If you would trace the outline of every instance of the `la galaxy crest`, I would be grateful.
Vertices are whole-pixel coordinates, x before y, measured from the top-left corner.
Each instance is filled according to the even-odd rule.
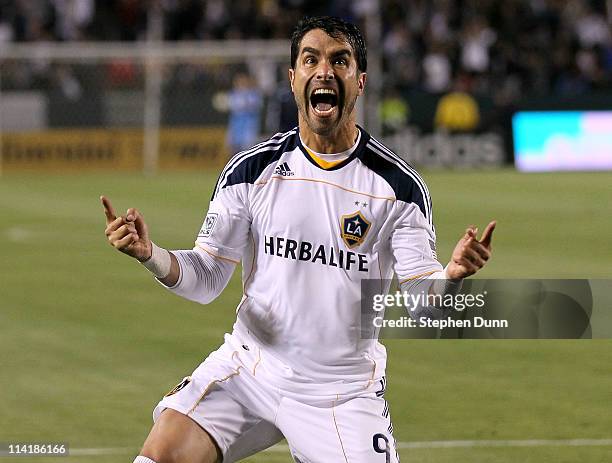
[[[348,248],[353,248],[362,244],[371,226],[371,222],[367,220],[360,210],[351,214],[343,215],[340,220],[341,236]]]

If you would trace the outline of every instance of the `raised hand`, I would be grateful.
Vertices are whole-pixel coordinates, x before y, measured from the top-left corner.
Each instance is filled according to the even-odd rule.
[[[473,226],[468,227],[464,235],[457,244],[452,254],[451,259],[446,269],[446,274],[449,279],[458,279],[467,277],[474,274],[484,266],[491,256],[491,241],[493,232],[496,226],[496,221],[492,221],[486,227],[480,240],[476,239],[478,229]]]
[[[152,249],[151,241],[148,236],[148,230],[143,218],[139,211],[133,208],[128,209],[125,215],[117,217],[109,199],[104,196],[100,196],[106,217],[106,226],[105,233],[110,244],[120,251],[142,262],[147,260],[151,257]]]

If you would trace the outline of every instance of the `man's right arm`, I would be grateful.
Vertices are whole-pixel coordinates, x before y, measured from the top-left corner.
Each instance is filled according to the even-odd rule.
[[[105,233],[110,244],[120,251],[136,259],[155,275],[158,280],[171,291],[190,300],[205,304],[211,302],[220,294],[227,284],[235,268],[236,262],[215,255],[203,246],[197,246],[192,250],[169,251],[159,247],[149,239],[147,226],[141,213],[135,209],[128,209],[124,216],[117,217],[109,200],[105,196],[101,197],[107,224]]]

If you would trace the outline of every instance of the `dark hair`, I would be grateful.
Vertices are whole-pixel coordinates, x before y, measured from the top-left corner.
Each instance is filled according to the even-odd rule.
[[[327,33],[330,37],[337,39],[345,39],[352,47],[355,55],[358,69],[362,72],[365,72],[367,68],[367,52],[365,42],[359,28],[355,25],[340,18],[327,16],[320,16],[316,17],[306,17],[300,20],[292,34],[291,43],[291,67],[294,68],[297,60],[302,39],[307,32],[316,29],[321,29]]]

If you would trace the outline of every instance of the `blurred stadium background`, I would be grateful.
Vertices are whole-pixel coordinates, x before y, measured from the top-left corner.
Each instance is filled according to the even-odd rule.
[[[155,240],[167,248],[188,248],[199,229],[218,170],[234,149],[295,125],[296,115],[286,78],[290,31],[302,15],[333,14],[359,23],[367,36],[369,60],[367,97],[359,109],[361,123],[421,169],[433,196],[440,257],[444,260],[466,225],[498,219],[494,259],[482,274],[491,278],[611,278],[612,171],[612,0],[436,0],[315,0],[0,0],[0,390],[4,399],[0,421],[0,442],[67,441],[74,450],[72,461],[101,462],[132,461],[151,424],[150,413],[156,401],[221,342],[222,333],[230,329],[241,292],[238,272],[220,299],[205,308],[182,300],[158,288],[144,269],[107,247],[99,195],[108,194],[118,209],[136,206],[145,213]],[[586,341],[398,340],[385,340],[389,353],[389,399],[402,462],[612,462],[612,346],[609,340]],[[290,462],[289,454],[282,449],[251,458],[250,462]]]

